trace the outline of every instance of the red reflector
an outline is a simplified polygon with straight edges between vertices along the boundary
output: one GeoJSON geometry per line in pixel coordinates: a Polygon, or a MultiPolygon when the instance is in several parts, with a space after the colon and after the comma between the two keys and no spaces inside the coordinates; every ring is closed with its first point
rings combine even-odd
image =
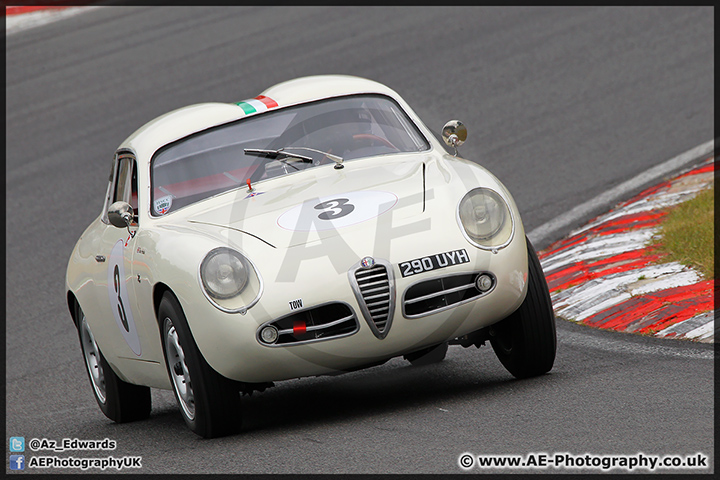
{"type": "Polygon", "coordinates": [[[298,321],[294,321],[293,330],[293,334],[299,334],[306,333],[306,326],[305,322],[301,320],[296,320],[298,321]]]}

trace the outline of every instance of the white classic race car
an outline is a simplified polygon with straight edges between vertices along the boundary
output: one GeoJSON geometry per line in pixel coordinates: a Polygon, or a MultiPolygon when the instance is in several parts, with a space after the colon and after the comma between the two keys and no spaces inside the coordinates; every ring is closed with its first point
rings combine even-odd
{"type": "Polygon", "coordinates": [[[72,253],[66,273],[67,302],[78,332],[92,389],[103,414],[118,423],[149,417],[151,406],[150,388],[173,389],[184,421],[198,436],[213,437],[236,432],[241,424],[241,395],[261,391],[280,380],[350,371],[381,364],[400,355],[415,365],[442,361],[449,345],[482,346],[488,339],[503,365],[517,378],[538,375],[551,370],[556,352],[555,320],[545,279],[511,194],[489,171],[456,155],[468,132],[458,120],[447,123],[441,135],[456,154],[450,155],[396,91],[376,82],[351,76],[309,76],[278,84],[255,98],[235,103],[203,103],[179,109],[151,121],[127,138],[115,153],[102,212],[83,233],[72,253]]]}

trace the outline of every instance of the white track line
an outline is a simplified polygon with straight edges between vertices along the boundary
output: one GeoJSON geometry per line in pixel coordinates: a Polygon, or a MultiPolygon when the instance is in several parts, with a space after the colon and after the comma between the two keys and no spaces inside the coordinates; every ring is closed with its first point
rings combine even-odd
{"type": "Polygon", "coordinates": [[[623,199],[632,191],[643,185],[657,181],[666,175],[714,151],[715,140],[711,140],[668,160],[661,164],[649,169],[633,178],[624,182],[558,216],[542,225],[532,230],[528,235],[532,243],[537,244],[549,239],[554,241],[554,236],[558,234],[561,230],[566,229],[602,206],[611,206],[623,199]]]}

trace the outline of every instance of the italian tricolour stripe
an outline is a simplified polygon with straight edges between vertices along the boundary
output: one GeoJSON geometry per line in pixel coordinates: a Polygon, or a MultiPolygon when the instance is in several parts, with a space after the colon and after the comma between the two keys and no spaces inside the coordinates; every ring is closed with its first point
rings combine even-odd
{"type": "Polygon", "coordinates": [[[277,107],[278,103],[274,100],[265,96],[261,95],[252,99],[244,100],[240,102],[237,102],[237,105],[241,107],[246,114],[251,114],[265,111],[271,108],[277,107]]]}

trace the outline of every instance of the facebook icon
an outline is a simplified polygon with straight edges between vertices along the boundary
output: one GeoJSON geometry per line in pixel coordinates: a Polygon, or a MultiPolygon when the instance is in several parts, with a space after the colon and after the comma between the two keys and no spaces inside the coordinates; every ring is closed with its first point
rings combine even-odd
{"type": "Polygon", "coordinates": [[[24,470],[25,466],[25,460],[24,455],[10,455],[10,469],[13,470],[24,470]]]}

